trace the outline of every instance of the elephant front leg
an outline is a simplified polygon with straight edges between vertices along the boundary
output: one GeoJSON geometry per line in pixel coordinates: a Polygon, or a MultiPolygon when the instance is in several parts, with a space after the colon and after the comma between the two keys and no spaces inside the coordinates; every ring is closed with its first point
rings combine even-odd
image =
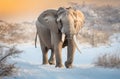
{"type": "Polygon", "coordinates": [[[68,43],[67,54],[67,61],[65,63],[66,68],[71,68],[72,66],[73,61],[74,57],[75,50],[76,48],[73,40],[72,39],[68,39],[68,43]]]}
{"type": "Polygon", "coordinates": [[[62,43],[59,43],[58,45],[54,47],[55,54],[56,60],[56,67],[63,67],[62,60],[62,54],[61,56],[62,50],[62,43]]]}

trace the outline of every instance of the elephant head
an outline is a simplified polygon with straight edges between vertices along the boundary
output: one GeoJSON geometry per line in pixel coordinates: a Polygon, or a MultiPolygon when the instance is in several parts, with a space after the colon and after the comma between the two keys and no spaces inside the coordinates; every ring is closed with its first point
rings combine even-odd
{"type": "Polygon", "coordinates": [[[85,18],[84,17],[83,13],[81,11],[75,10],[72,8],[71,7],[67,8],[60,7],[57,12],[57,16],[59,16],[57,18],[58,28],[62,33],[64,38],[65,34],[67,37],[68,35],[71,36],[67,38],[70,38],[74,35],[78,34],[78,33],[83,26],[85,18]]]}
{"type": "Polygon", "coordinates": [[[66,8],[60,7],[57,12],[57,18],[58,28],[61,32],[62,33],[61,40],[62,41],[64,42],[65,39],[69,40],[68,41],[68,50],[67,59],[66,64],[65,62],[66,67],[71,67],[71,64],[73,61],[74,54],[76,47],[78,48],[78,46],[75,46],[79,44],[76,43],[76,36],[79,32],[82,27],[83,27],[84,21],[85,20],[84,16],[82,12],[74,9],[70,7],[68,8],[66,8]]]}

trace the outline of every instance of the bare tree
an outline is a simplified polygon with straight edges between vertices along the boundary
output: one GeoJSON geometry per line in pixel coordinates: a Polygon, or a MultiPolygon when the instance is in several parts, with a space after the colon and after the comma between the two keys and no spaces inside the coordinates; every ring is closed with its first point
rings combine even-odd
{"type": "Polygon", "coordinates": [[[4,45],[0,45],[0,77],[11,75],[14,71],[15,65],[15,63],[10,64],[10,62],[9,64],[7,60],[11,58],[12,57],[16,56],[23,51],[18,50],[15,46],[9,47],[4,45]]]}
{"type": "Polygon", "coordinates": [[[114,53],[112,54],[106,54],[100,55],[94,63],[96,66],[99,66],[107,68],[120,68],[120,53],[114,53]]]}

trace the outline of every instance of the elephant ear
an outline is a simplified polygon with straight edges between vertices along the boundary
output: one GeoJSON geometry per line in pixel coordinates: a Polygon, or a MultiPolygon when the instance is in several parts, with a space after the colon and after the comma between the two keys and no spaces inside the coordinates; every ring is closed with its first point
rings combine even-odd
{"type": "Polygon", "coordinates": [[[58,28],[60,31],[63,26],[63,24],[61,18],[65,16],[64,15],[66,10],[64,7],[60,7],[57,12],[57,16],[56,21],[58,25],[58,28]]]}
{"type": "Polygon", "coordinates": [[[38,19],[40,23],[41,21],[41,25],[42,23],[45,27],[51,30],[53,30],[51,31],[57,33],[58,31],[58,27],[55,26],[57,26],[56,19],[57,15],[56,17],[57,10],[55,10],[49,9],[51,10],[47,10],[42,13],[39,17],[38,19]],[[47,26],[48,27],[46,27],[46,26],[47,26]]]}
{"type": "Polygon", "coordinates": [[[76,32],[80,32],[78,31],[83,27],[84,21],[84,16],[82,12],[77,10],[75,10],[74,9],[73,14],[74,18],[73,16],[74,22],[74,26],[76,30],[76,32]]]}

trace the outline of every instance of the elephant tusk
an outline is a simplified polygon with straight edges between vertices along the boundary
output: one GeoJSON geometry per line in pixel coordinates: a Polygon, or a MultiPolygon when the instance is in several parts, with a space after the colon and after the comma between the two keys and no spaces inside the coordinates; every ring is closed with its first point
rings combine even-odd
{"type": "Polygon", "coordinates": [[[61,41],[64,42],[65,40],[65,34],[63,32],[62,35],[61,41]]]}
{"type": "Polygon", "coordinates": [[[75,45],[77,49],[81,54],[82,52],[80,50],[78,43],[79,44],[77,40],[76,35],[75,36],[74,34],[73,39],[75,43],[75,45]]]}

